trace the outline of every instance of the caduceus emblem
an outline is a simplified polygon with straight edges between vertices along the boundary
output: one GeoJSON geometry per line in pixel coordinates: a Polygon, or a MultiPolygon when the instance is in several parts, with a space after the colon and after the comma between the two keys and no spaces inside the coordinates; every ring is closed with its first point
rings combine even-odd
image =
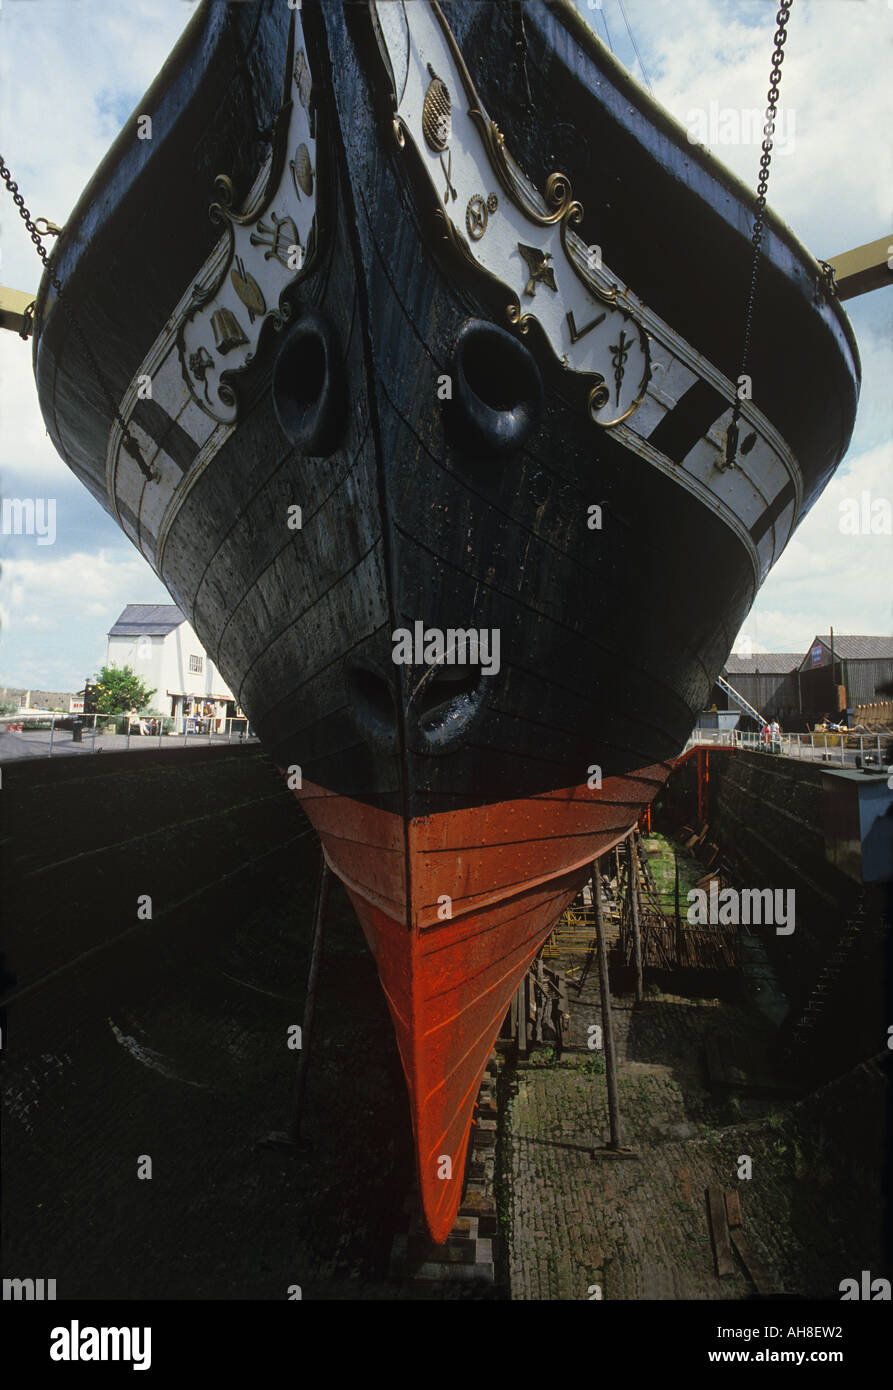
{"type": "Polygon", "coordinates": [[[620,398],[620,392],[623,380],[629,350],[633,343],[633,338],[626,339],[625,331],[622,329],[618,343],[610,347],[614,369],[615,391],[615,404],[619,406],[620,398]]]}

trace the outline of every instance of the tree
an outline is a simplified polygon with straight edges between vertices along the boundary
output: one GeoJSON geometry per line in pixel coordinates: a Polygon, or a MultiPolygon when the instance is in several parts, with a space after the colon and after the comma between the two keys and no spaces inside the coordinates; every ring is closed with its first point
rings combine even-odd
{"type": "Polygon", "coordinates": [[[112,714],[132,710],[142,711],[156,691],[148,688],[129,666],[118,668],[114,666],[104,666],[101,670],[97,681],[91,684],[91,691],[97,713],[112,714]]]}

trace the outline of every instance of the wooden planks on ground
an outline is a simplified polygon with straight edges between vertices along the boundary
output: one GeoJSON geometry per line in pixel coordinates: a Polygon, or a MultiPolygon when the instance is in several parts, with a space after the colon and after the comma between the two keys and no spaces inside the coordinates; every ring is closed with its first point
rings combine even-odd
{"type": "Polygon", "coordinates": [[[757,1294],[766,1296],[771,1294],[771,1282],[761,1262],[755,1257],[743,1232],[743,1220],[739,1194],[734,1190],[724,1190],[718,1186],[711,1185],[706,1190],[709,1222],[714,1252],[716,1275],[721,1278],[732,1275],[736,1268],[733,1256],[733,1246],[757,1294]]]}
{"type": "Polygon", "coordinates": [[[737,1191],[731,1190],[726,1190],[725,1195],[725,1202],[728,1224],[731,1231],[742,1226],[742,1215],[739,1195],[737,1191]]]}
{"type": "Polygon", "coordinates": [[[770,1284],[763,1267],[753,1254],[740,1227],[731,1229],[730,1236],[734,1247],[752,1282],[757,1293],[761,1295],[769,1295],[771,1290],[770,1284]]]}
{"type": "Polygon", "coordinates": [[[709,1221],[714,1252],[716,1273],[718,1277],[727,1277],[735,1273],[735,1264],[732,1252],[724,1192],[720,1187],[710,1185],[706,1191],[709,1221]]]}

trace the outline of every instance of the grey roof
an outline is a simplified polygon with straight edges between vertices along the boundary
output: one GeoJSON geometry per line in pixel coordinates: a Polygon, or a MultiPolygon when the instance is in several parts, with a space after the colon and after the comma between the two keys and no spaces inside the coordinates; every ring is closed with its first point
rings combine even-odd
{"type": "Polygon", "coordinates": [[[108,636],[165,636],[185,621],[185,616],[177,606],[172,604],[128,604],[113,626],[109,631],[108,636]]]}
{"type": "Polygon", "coordinates": [[[803,659],[803,653],[758,653],[749,657],[730,655],[724,668],[725,673],[729,675],[754,674],[787,674],[796,670],[803,659]]]}
{"type": "MultiPolygon", "coordinates": [[[[834,634],[834,648],[835,658],[848,659],[893,659],[893,636],[834,634]]],[[[816,635],[810,649],[819,641],[831,650],[831,635],[816,635]]]]}

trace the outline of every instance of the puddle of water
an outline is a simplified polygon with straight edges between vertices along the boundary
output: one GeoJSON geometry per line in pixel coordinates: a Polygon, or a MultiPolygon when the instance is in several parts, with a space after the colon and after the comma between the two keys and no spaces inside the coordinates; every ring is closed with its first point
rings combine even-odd
{"type": "Polygon", "coordinates": [[[133,1036],[123,1034],[113,1021],[109,1019],[109,1024],[116,1039],[134,1059],[146,1067],[159,1073],[167,1078],[202,1089],[206,1089],[201,1083],[182,1077],[172,1070],[167,1060],[163,1055],[141,1044],[133,1036]]]}

